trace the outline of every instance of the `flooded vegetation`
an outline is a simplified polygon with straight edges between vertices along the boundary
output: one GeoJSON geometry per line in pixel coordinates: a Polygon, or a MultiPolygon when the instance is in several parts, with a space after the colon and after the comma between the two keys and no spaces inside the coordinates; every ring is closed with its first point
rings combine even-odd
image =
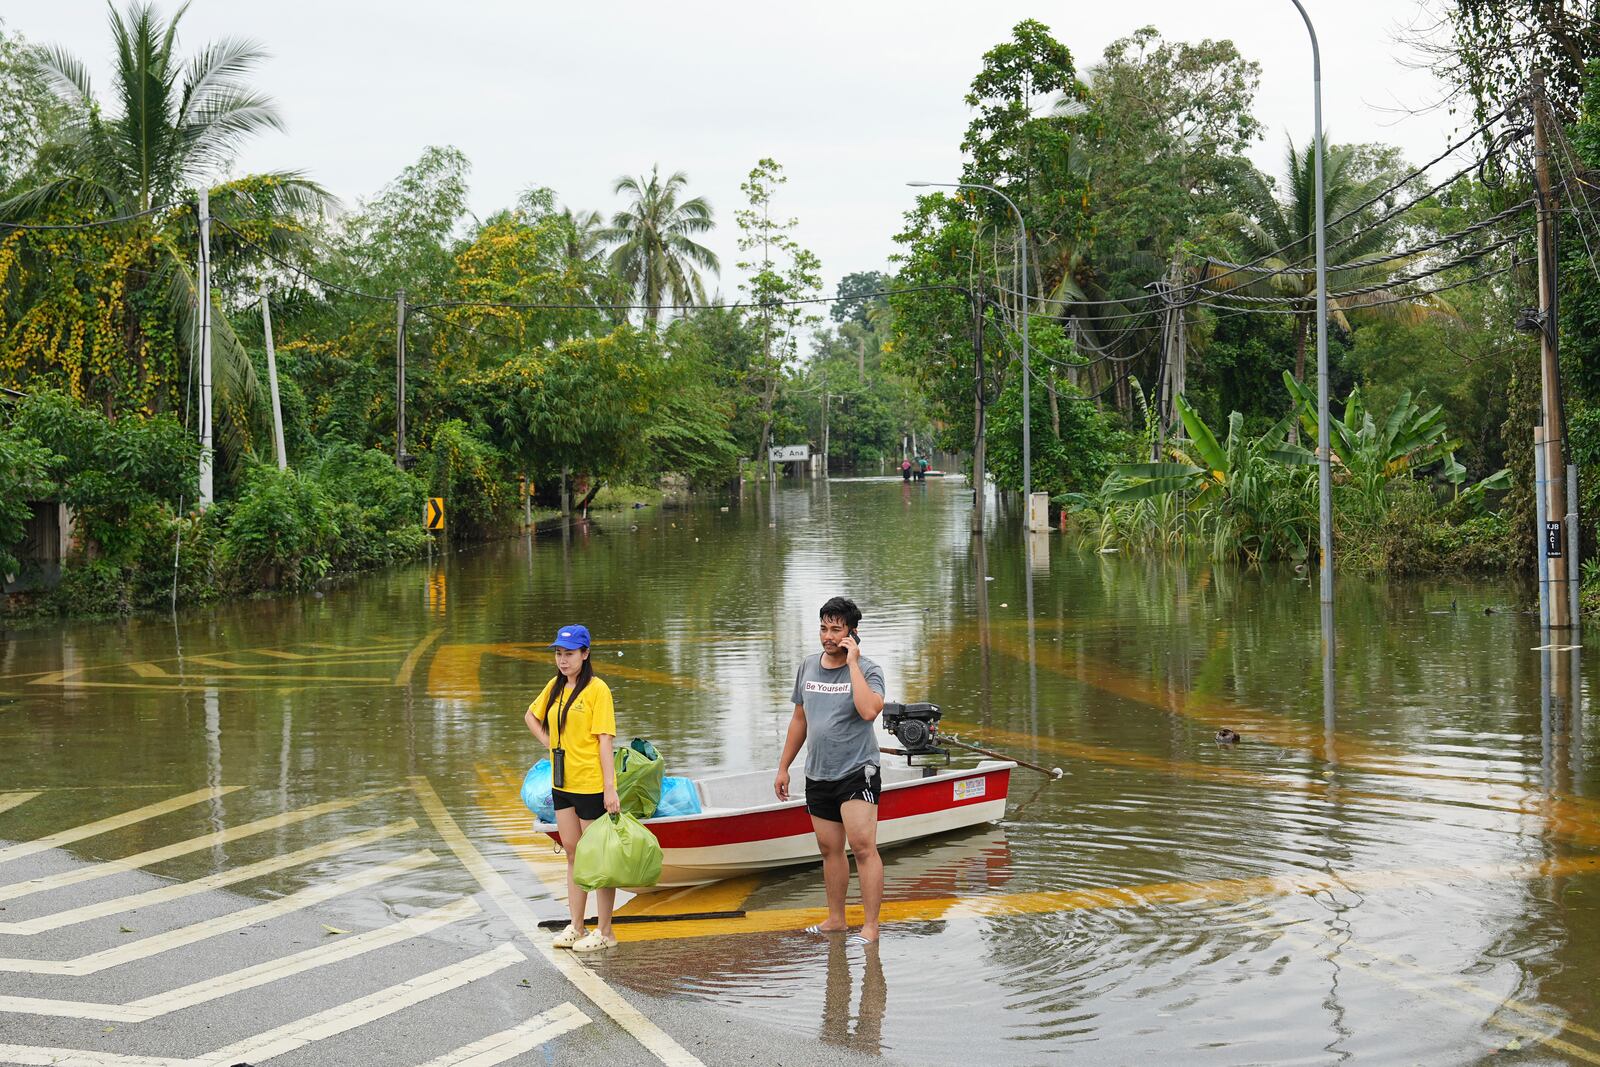
{"type": "MultiPolygon", "coordinates": [[[[675,773],[737,772],[775,764],[796,663],[813,648],[816,604],[843,591],[863,606],[862,647],[885,668],[891,697],[934,700],[958,735],[1067,772],[1058,782],[1019,768],[1002,823],[887,851],[883,946],[866,955],[800,932],[821,915],[822,889],[814,867],[632,900],[622,913],[741,911],[742,918],[617,925],[623,948],[593,965],[614,986],[754,1019],[793,1038],[909,1062],[953,1062],[978,1041],[991,1062],[1385,1063],[1600,1062],[1600,1020],[1592,980],[1600,901],[1595,739],[1585,720],[1593,670],[1570,652],[1545,652],[1510,583],[1340,580],[1331,711],[1325,691],[1316,589],[1290,571],[1241,572],[1200,560],[1167,564],[1075,550],[1057,534],[1037,541],[1031,574],[1012,535],[968,536],[969,494],[956,479],[864,480],[789,485],[730,508],[652,509],[391,570],[327,592],[158,619],[69,624],[6,635],[0,665],[0,840],[22,842],[201,791],[137,822],[57,842],[79,860],[122,859],[182,838],[199,843],[148,867],[166,878],[195,879],[308,847],[302,830],[353,843],[238,882],[233,891],[268,901],[414,856],[430,826],[412,784],[424,779],[473,845],[541,919],[562,914],[558,857],[534,834],[516,791],[536,753],[520,714],[552,670],[544,647],[553,620],[581,619],[595,634],[597,671],[614,689],[622,735],[651,738],[675,773]],[[317,806],[299,821],[218,841],[218,830],[317,806]]],[[[329,903],[345,929],[369,929],[434,906],[459,872],[437,842],[439,861],[329,903]]],[[[454,927],[465,940],[493,938],[487,913],[454,927]]]]}

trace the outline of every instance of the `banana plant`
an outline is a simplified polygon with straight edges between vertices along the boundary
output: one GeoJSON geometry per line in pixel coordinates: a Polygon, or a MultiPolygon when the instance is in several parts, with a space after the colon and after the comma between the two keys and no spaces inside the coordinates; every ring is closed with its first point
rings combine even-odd
{"type": "Polygon", "coordinates": [[[1249,438],[1243,431],[1243,416],[1236,411],[1230,415],[1226,440],[1220,440],[1180,393],[1174,401],[1187,435],[1187,441],[1169,449],[1170,461],[1115,465],[1101,492],[1107,500],[1129,501],[1146,499],[1172,492],[1194,491],[1199,499],[1207,494],[1245,488],[1241,483],[1252,476],[1261,463],[1268,461],[1288,466],[1313,465],[1316,457],[1306,449],[1286,442],[1293,416],[1285,418],[1259,437],[1249,438]]]}

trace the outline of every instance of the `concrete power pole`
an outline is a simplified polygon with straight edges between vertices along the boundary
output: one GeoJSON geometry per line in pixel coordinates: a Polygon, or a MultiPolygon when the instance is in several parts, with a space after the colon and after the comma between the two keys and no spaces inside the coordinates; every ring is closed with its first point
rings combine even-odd
{"type": "Polygon", "coordinates": [[[213,481],[214,457],[213,453],[211,309],[209,241],[210,235],[210,218],[208,188],[201,186],[198,196],[199,249],[198,269],[199,293],[199,433],[201,450],[199,472],[199,505],[203,509],[209,506],[214,500],[213,481]]]}
{"type": "Polygon", "coordinates": [[[405,465],[405,447],[406,425],[405,400],[406,314],[405,289],[397,291],[396,302],[397,326],[396,349],[396,463],[403,470],[405,465]]]}
{"type": "Polygon", "coordinates": [[[272,406],[274,433],[274,440],[277,463],[280,470],[287,470],[286,450],[285,446],[275,358],[275,351],[267,290],[264,284],[260,287],[260,304],[262,313],[270,395],[272,406]]]}
{"type": "MultiPolygon", "coordinates": [[[[1535,154],[1535,183],[1538,196],[1537,215],[1537,244],[1541,353],[1541,409],[1542,441],[1535,444],[1543,449],[1544,482],[1535,489],[1542,495],[1546,519],[1558,529],[1567,510],[1566,465],[1562,456],[1565,436],[1559,374],[1557,309],[1556,210],[1548,165],[1549,137],[1547,127],[1549,116],[1544,96],[1542,72],[1535,72],[1532,101],[1535,154]]],[[[1546,531],[1543,527],[1537,531],[1540,542],[1539,558],[1545,563],[1540,572],[1541,590],[1548,581],[1550,627],[1560,629],[1573,626],[1567,593],[1569,559],[1563,554],[1545,558],[1546,531]]],[[[1556,545],[1564,544],[1565,538],[1557,534],[1556,545]]]]}

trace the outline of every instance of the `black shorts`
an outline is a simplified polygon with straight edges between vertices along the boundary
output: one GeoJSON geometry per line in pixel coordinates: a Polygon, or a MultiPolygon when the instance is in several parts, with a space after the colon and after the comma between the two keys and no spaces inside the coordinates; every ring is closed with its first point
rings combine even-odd
{"type": "Polygon", "coordinates": [[[606,813],[603,793],[575,793],[552,788],[553,807],[558,811],[565,808],[573,808],[581,821],[594,821],[606,813]]]}
{"type": "Polygon", "coordinates": [[[807,779],[806,790],[806,808],[811,815],[829,822],[842,822],[841,805],[847,801],[859,800],[877,805],[881,779],[877,767],[869,764],[840,779],[815,781],[807,779]]]}

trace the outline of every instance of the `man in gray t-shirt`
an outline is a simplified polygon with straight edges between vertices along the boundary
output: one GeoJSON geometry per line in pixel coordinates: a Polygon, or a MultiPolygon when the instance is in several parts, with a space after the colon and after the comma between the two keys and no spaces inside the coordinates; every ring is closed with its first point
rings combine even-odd
{"type": "Polygon", "coordinates": [[[876,844],[877,807],[880,784],[878,750],[873,724],[884,705],[884,674],[876,664],[861,656],[856,629],[862,614],[851,600],[834,596],[820,610],[821,654],[808,657],[798,670],[792,697],[794,708],[774,784],[778,799],[789,801],[789,768],[803,744],[808,750],[805,770],[807,807],[822,857],[828,912],[826,920],[807,929],[812,933],[846,932],[845,905],[849,876],[846,842],[856,857],[865,923],[846,943],[876,944],[884,875],[876,844]]]}

